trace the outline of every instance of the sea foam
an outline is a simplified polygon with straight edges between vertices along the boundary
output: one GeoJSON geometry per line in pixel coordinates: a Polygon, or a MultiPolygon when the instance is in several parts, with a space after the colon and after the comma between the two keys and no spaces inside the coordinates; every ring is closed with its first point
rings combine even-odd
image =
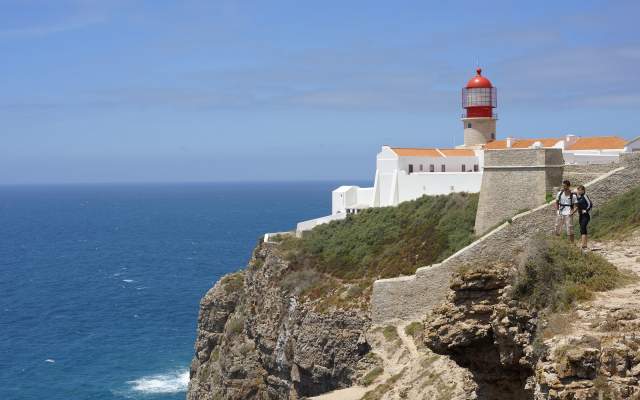
{"type": "Polygon", "coordinates": [[[189,371],[185,369],[186,370],[177,370],[162,374],[146,376],[132,381],[127,382],[133,391],[144,393],[172,393],[185,392],[187,389],[189,381],[189,371]]]}

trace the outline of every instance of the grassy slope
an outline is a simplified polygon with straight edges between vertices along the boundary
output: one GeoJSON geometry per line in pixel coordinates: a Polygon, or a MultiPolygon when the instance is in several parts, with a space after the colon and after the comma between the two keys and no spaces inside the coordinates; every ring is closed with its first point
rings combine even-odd
{"type": "Polygon", "coordinates": [[[594,292],[610,290],[623,284],[634,278],[622,272],[598,254],[581,252],[576,246],[565,241],[553,238],[539,237],[529,243],[527,258],[516,274],[514,288],[514,297],[524,301],[539,310],[547,308],[553,310],[564,310],[570,308],[575,301],[587,300],[592,298],[594,292]]]}
{"type": "Polygon", "coordinates": [[[627,193],[619,195],[602,205],[597,205],[594,209],[590,226],[591,236],[596,239],[613,239],[622,237],[629,233],[635,229],[640,227],[640,186],[627,193]]]}
{"type": "Polygon", "coordinates": [[[373,208],[351,216],[342,221],[336,221],[316,227],[302,239],[287,239],[283,244],[292,262],[302,267],[309,267],[340,279],[382,278],[414,273],[417,268],[439,261],[468,244],[474,239],[473,229],[478,199],[477,194],[453,194],[440,196],[424,196],[419,199],[402,203],[396,207],[373,208]]]}

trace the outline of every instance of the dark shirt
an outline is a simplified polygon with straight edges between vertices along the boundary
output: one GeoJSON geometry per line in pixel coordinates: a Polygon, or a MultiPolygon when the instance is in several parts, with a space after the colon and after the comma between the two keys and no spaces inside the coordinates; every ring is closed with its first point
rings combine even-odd
{"type": "Polygon", "coordinates": [[[589,212],[592,208],[592,203],[588,196],[585,193],[583,196],[577,195],[577,206],[580,211],[581,214],[585,213],[589,213],[589,212]]]}

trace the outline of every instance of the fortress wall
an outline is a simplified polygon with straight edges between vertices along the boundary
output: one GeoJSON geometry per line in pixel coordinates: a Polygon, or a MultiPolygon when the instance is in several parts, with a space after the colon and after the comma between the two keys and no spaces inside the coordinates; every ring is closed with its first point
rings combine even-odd
{"type": "Polygon", "coordinates": [[[440,264],[419,268],[415,275],[379,280],[375,281],[371,301],[371,316],[373,324],[378,324],[396,319],[403,320],[421,319],[425,313],[424,309],[430,309],[442,302],[449,290],[449,283],[453,270],[440,264]]]}
{"type": "MultiPolygon", "coordinates": [[[[378,324],[396,319],[408,320],[421,318],[444,301],[449,291],[450,277],[461,265],[488,262],[492,262],[496,260],[511,261],[518,258],[523,251],[529,239],[540,233],[551,234],[555,218],[555,211],[552,204],[544,204],[534,209],[513,217],[512,223],[505,223],[439,264],[418,269],[415,275],[374,281],[371,303],[371,317],[373,322],[378,324]]],[[[619,167],[587,184],[587,192],[594,202],[596,208],[618,194],[628,191],[640,185],[640,153],[623,155],[619,167]]]]}
{"type": "Polygon", "coordinates": [[[563,180],[569,180],[572,184],[572,186],[582,185],[595,179],[600,176],[601,176],[612,170],[620,167],[621,163],[609,163],[607,164],[572,165],[565,165],[563,175],[563,180]]]}
{"type": "Polygon", "coordinates": [[[476,220],[475,229],[478,234],[482,234],[521,211],[533,208],[545,202],[547,193],[552,192],[554,187],[559,186],[562,180],[562,167],[564,163],[560,149],[511,149],[509,150],[491,150],[485,152],[485,164],[476,220]]]}

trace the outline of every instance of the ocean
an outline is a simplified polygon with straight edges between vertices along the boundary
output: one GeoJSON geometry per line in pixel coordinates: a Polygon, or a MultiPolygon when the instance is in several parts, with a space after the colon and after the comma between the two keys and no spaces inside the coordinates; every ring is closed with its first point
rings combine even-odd
{"type": "Polygon", "coordinates": [[[245,266],[256,243],[263,233],[293,229],[297,221],[330,214],[330,190],[338,186],[332,182],[283,183],[98,185],[0,186],[0,399],[46,399],[50,400],[91,399],[184,399],[188,381],[188,369],[193,353],[199,299],[221,275],[245,266]]]}

